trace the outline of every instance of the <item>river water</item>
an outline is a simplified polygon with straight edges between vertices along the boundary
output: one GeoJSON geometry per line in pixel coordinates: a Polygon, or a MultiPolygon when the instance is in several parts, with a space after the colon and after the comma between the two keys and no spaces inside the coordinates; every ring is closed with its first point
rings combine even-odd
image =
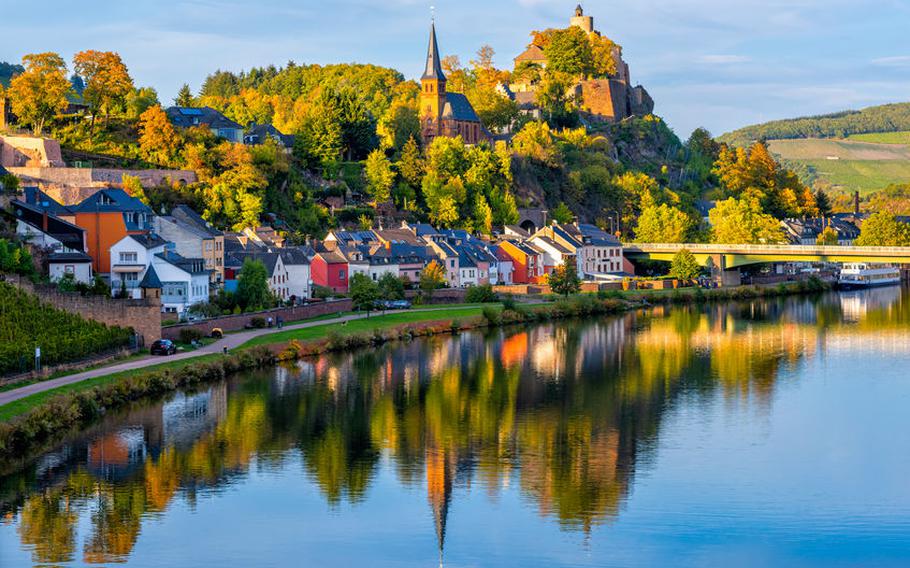
{"type": "Polygon", "coordinates": [[[641,312],[620,317],[536,325],[426,339],[311,360],[138,406],[104,421],[0,482],[0,567],[111,565],[162,567],[282,566],[891,566],[910,566],[910,292],[889,288],[871,291],[641,312]]]}

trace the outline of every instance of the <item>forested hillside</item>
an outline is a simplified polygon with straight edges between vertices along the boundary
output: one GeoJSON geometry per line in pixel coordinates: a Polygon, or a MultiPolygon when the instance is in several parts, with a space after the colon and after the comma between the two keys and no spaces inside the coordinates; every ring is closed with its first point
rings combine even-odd
{"type": "Polygon", "coordinates": [[[857,134],[905,131],[910,130],[910,103],[898,103],[866,108],[858,111],[853,110],[824,115],[774,121],[746,127],[723,135],[717,140],[731,145],[745,146],[757,140],[812,138],[845,138],[857,134]]]}
{"type": "Polygon", "coordinates": [[[12,64],[5,62],[0,62],[0,85],[5,87],[9,86],[10,79],[13,75],[21,72],[24,70],[22,66],[17,64],[12,64]]]}

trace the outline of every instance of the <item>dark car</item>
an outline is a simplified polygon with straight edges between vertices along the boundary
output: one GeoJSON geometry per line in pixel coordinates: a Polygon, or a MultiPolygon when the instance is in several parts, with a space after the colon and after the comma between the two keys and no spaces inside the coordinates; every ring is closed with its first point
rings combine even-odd
{"type": "Polygon", "coordinates": [[[164,339],[159,339],[152,343],[150,350],[151,355],[161,355],[166,356],[176,354],[177,350],[176,344],[170,340],[164,339]]]}

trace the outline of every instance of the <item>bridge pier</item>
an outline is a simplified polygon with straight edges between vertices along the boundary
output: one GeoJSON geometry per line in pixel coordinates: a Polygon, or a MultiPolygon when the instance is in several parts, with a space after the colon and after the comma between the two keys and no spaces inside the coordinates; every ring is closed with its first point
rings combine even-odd
{"type": "Polygon", "coordinates": [[[738,268],[731,269],[726,269],[721,272],[720,278],[722,287],[736,287],[742,285],[742,281],[741,274],[738,268]]]}

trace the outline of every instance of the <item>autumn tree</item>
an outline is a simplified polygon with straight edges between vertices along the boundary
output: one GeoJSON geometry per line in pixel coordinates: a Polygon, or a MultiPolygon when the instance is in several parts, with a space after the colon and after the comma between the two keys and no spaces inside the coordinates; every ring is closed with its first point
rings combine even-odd
{"type": "Polygon", "coordinates": [[[399,174],[403,181],[415,190],[421,186],[421,182],[425,171],[425,166],[416,138],[412,136],[408,140],[402,149],[401,155],[396,165],[399,174]]]}
{"type": "Polygon", "coordinates": [[[391,191],[395,178],[395,173],[392,168],[392,165],[382,150],[376,149],[370,153],[365,162],[364,173],[367,183],[367,190],[372,199],[377,203],[384,203],[390,200],[391,191]]]}
{"type": "Polygon", "coordinates": [[[65,109],[67,105],[66,95],[70,91],[71,85],[67,78],[67,67],[63,59],[55,53],[26,54],[22,59],[25,71],[12,78],[7,94],[11,101],[11,109],[21,122],[31,125],[34,135],[40,136],[46,122],[65,109]]]}
{"type": "Polygon", "coordinates": [[[177,134],[167,115],[160,105],[156,105],[149,108],[139,116],[139,130],[140,134],[139,143],[140,149],[144,157],[152,163],[163,165],[171,165],[175,159],[180,145],[180,139],[177,134]]]}
{"type": "Polygon", "coordinates": [[[644,207],[638,218],[638,222],[635,229],[635,237],[638,242],[651,243],[683,243],[688,241],[694,226],[691,217],[679,209],[665,204],[658,205],[651,205],[644,207]]]}
{"type": "Polygon", "coordinates": [[[816,240],[816,244],[822,246],[835,246],[839,244],[838,237],[838,232],[834,228],[830,227],[825,227],[823,231],[818,235],[816,240]]]}
{"type": "Polygon", "coordinates": [[[473,231],[489,236],[492,232],[493,218],[493,213],[491,208],[483,194],[478,192],[474,197],[473,212],[473,231]]]}
{"type": "Polygon", "coordinates": [[[553,293],[560,294],[566,297],[571,294],[577,293],[580,290],[581,284],[575,260],[571,258],[566,258],[562,265],[555,267],[552,272],[548,275],[548,283],[553,293]]]}
{"type": "Polygon", "coordinates": [[[550,217],[558,223],[562,224],[571,223],[574,219],[574,215],[570,208],[563,202],[560,202],[557,207],[550,212],[550,217]]]}
{"type": "Polygon", "coordinates": [[[779,221],[770,215],[764,213],[758,200],[746,198],[738,200],[733,197],[724,201],[718,202],[715,208],[710,211],[709,216],[712,232],[713,242],[720,244],[778,244],[786,241],[779,221]]]}
{"type": "Polygon", "coordinates": [[[431,299],[435,290],[443,287],[446,282],[446,276],[444,268],[435,260],[431,260],[421,273],[419,281],[419,287],[423,296],[428,300],[431,299]]]}
{"type": "Polygon", "coordinates": [[[594,57],[591,43],[586,32],[575,25],[565,29],[553,30],[549,38],[549,43],[544,49],[548,63],[547,71],[555,71],[578,77],[583,77],[593,73],[594,69],[593,63],[594,57]]]}
{"type": "Polygon", "coordinates": [[[910,224],[899,221],[891,212],[879,211],[864,220],[861,227],[861,233],[854,243],[858,246],[910,246],[910,224]]]}
{"type": "Polygon", "coordinates": [[[103,112],[107,121],[113,108],[122,107],[127,97],[133,90],[133,82],[126,67],[118,53],[88,50],[77,53],[73,60],[75,71],[85,80],[85,88],[82,95],[89,104],[92,110],[92,127],[89,132],[93,132],[95,116],[99,112],[103,112]]]}
{"type": "Polygon", "coordinates": [[[124,174],[122,177],[122,183],[124,191],[132,197],[136,198],[146,205],[149,205],[149,200],[146,194],[139,178],[140,177],[124,174]]]}

